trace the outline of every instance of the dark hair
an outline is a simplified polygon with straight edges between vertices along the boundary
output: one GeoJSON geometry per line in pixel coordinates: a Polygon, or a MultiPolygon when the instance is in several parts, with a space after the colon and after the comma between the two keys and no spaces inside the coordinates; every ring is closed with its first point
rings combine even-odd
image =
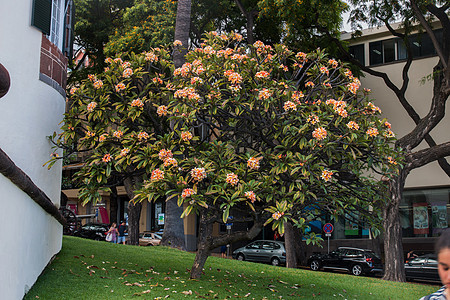
{"type": "Polygon", "coordinates": [[[435,246],[436,253],[437,255],[439,254],[441,250],[448,248],[450,249],[450,229],[446,228],[441,234],[435,246]]]}

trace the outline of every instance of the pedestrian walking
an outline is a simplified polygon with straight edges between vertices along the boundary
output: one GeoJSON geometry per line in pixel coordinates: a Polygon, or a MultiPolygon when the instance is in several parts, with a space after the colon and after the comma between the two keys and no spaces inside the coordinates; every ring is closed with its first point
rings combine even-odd
{"type": "Polygon", "coordinates": [[[127,230],[126,224],[124,220],[120,223],[118,230],[118,239],[117,243],[120,244],[121,242],[124,246],[126,242],[126,238],[125,233],[127,230]]]}
{"type": "Polygon", "coordinates": [[[111,225],[111,226],[107,232],[105,233],[107,234],[106,241],[113,242],[111,243],[116,243],[117,241],[118,230],[116,226],[118,225],[114,222],[111,225]]]}

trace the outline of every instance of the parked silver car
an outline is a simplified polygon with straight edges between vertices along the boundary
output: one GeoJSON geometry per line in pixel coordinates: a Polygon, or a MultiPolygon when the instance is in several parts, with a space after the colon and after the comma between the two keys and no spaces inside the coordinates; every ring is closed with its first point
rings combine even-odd
{"type": "Polygon", "coordinates": [[[247,261],[270,263],[275,266],[286,263],[286,252],[285,247],[283,242],[268,240],[258,240],[247,245],[243,247],[236,249],[232,254],[233,258],[242,261],[246,260],[247,261]]]}

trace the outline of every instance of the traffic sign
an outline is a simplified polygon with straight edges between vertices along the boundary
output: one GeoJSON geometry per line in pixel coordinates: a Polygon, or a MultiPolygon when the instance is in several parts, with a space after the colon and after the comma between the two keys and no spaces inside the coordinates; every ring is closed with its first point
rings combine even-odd
{"type": "Polygon", "coordinates": [[[333,225],[330,223],[326,223],[323,228],[323,231],[326,233],[332,233],[334,229],[333,225]]]}

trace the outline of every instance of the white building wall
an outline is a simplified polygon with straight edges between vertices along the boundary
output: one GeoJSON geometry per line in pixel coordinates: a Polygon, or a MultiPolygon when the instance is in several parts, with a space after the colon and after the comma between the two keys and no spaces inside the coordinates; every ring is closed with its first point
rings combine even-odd
{"type": "MultiPolygon", "coordinates": [[[[32,0],[13,1],[9,0],[0,0],[0,61],[10,73],[11,85],[9,92],[0,101],[0,148],[12,159],[55,204],[59,205],[61,177],[61,165],[57,164],[50,170],[42,166],[49,159],[52,152],[50,143],[46,138],[59,128],[58,123],[62,120],[65,104],[65,98],[51,87],[39,80],[40,52],[42,33],[30,25],[32,4],[32,0]]],[[[34,283],[52,257],[61,249],[62,227],[59,223],[0,173],[0,219],[3,225],[2,242],[0,249],[0,299],[20,299],[34,283]]]]}
{"type": "MultiPolygon", "coordinates": [[[[414,128],[415,124],[406,112],[393,92],[389,89],[381,78],[365,74],[365,77],[361,78],[362,87],[369,88],[372,90],[371,97],[374,103],[381,108],[383,116],[387,118],[392,125],[392,129],[398,138],[402,137],[414,128]]],[[[434,57],[417,59],[413,61],[409,74],[410,80],[406,94],[407,99],[414,108],[420,117],[424,117],[430,109],[432,97],[433,81],[428,81],[422,82],[422,78],[433,73],[433,67],[437,64],[438,58],[434,57]]],[[[449,186],[450,180],[446,174],[442,170],[436,162],[414,170],[413,170],[407,178],[405,188],[449,186]]],[[[450,107],[447,105],[445,118],[439,124],[436,128],[432,130],[431,135],[437,144],[450,140],[450,107]]],[[[372,67],[373,70],[387,73],[392,81],[400,88],[402,81],[402,74],[403,62],[395,62],[393,63],[372,67]]],[[[369,45],[366,39],[366,66],[368,63],[368,54],[369,45]]],[[[427,148],[427,144],[424,141],[416,150],[427,148]]],[[[386,39],[386,35],[384,38],[378,38],[373,40],[386,39]]]]}

